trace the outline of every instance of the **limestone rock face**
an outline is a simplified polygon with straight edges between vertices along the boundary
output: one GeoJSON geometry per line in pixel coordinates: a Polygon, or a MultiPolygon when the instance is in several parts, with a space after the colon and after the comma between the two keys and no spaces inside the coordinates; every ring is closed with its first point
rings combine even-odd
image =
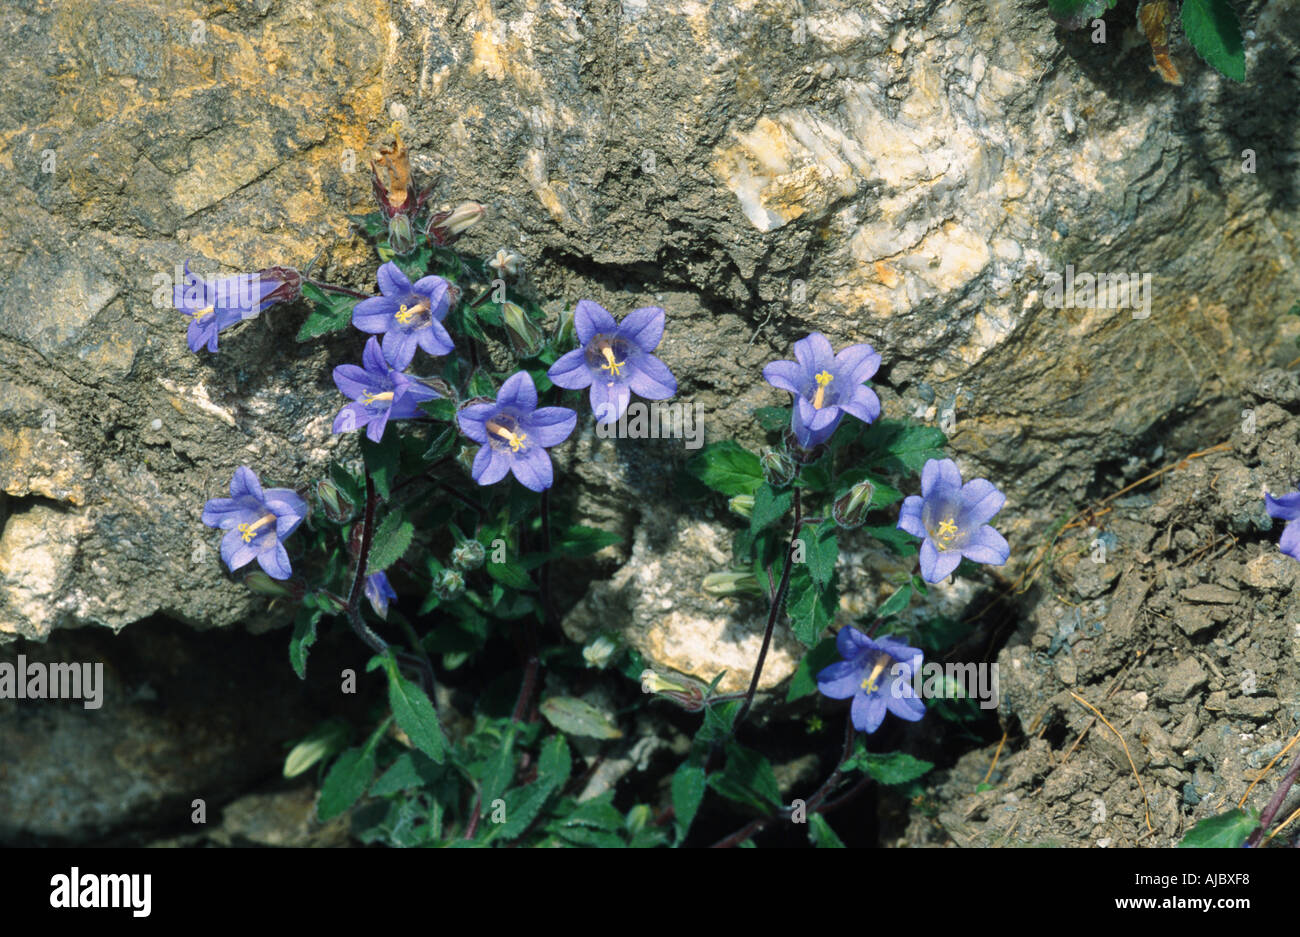
{"type": "MultiPolygon", "coordinates": [[[[1105,44],[1056,29],[1038,2],[914,0],[702,3],[362,0],[236,3],[199,15],[145,0],[99,5],[71,1],[4,11],[6,34],[31,37],[0,66],[5,290],[0,295],[0,485],[11,497],[0,543],[0,637],[92,622],[119,628],[156,611],[202,626],[223,626],[255,614],[260,605],[219,574],[213,539],[197,516],[242,461],[283,485],[307,479],[332,451],[328,420],[337,402],[326,368],[360,341],[295,345],[296,322],[276,310],[229,336],[217,357],[189,354],[178,314],[155,302],[158,280],[188,256],[205,275],[280,263],[304,266],[320,249],[330,278],[372,290],[374,267],[343,215],[369,209],[368,148],[396,120],[437,200],[479,199],[493,211],[463,244],[484,255],[506,246],[522,254],[542,291],[564,305],[589,296],[617,313],[653,302],[669,310],[661,356],[678,376],[681,399],[703,407],[707,438],[756,438],[751,408],[785,401],[759,379],[760,368],[814,328],[840,344],[867,340],[885,356],[878,382],[887,415],[937,420],[951,410],[958,463],[1009,492],[1003,527],[1013,546],[1086,490],[1098,466],[1249,383],[1262,363],[1289,361],[1290,334],[1278,324],[1297,293],[1295,167],[1300,130],[1276,105],[1295,98],[1300,26],[1288,2],[1241,4],[1251,35],[1245,85],[1220,79],[1179,40],[1173,51],[1186,84],[1162,85],[1133,22],[1112,12],[1105,44]],[[1050,274],[1133,274],[1139,309],[1049,296],[1050,274]],[[1243,172],[1243,150],[1253,150],[1257,172],[1243,172]]],[[[599,465],[564,453],[594,518],[663,510],[670,469],[689,452],[622,440],[599,465]]],[[[657,647],[665,666],[730,670],[734,646],[703,662],[668,625],[657,647]]],[[[632,548],[624,579],[675,581],[674,553],[632,548]]],[[[713,614],[741,648],[762,620],[719,604],[713,614]]],[[[661,593],[665,621],[692,627],[686,588],[661,593]]]]}

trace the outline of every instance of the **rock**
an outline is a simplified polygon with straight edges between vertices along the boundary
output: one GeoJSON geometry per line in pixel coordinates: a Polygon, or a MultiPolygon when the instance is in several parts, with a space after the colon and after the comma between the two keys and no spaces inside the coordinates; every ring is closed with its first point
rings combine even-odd
{"type": "Polygon", "coordinates": [[[1184,601],[1199,603],[1233,604],[1239,599],[1240,594],[1234,590],[1210,583],[1204,583],[1181,591],[1180,596],[1184,601]]]}
{"type": "Polygon", "coordinates": [[[1244,717],[1263,722],[1271,719],[1279,706],[1278,701],[1274,698],[1258,696],[1240,696],[1228,699],[1224,705],[1224,710],[1228,715],[1244,717]]]}
{"type": "Polygon", "coordinates": [[[1201,608],[1180,609],[1175,621],[1178,628],[1188,635],[1192,636],[1215,626],[1216,622],[1209,611],[1201,608]]]}
{"type": "Polygon", "coordinates": [[[1247,585],[1258,589],[1279,590],[1290,590],[1295,583],[1296,561],[1278,552],[1270,551],[1251,560],[1245,564],[1242,582],[1247,585]]]}
{"type": "Polygon", "coordinates": [[[1206,685],[1208,676],[1197,660],[1187,656],[1170,671],[1164,684],[1158,692],[1164,700],[1179,701],[1187,698],[1192,694],[1206,685]]]}

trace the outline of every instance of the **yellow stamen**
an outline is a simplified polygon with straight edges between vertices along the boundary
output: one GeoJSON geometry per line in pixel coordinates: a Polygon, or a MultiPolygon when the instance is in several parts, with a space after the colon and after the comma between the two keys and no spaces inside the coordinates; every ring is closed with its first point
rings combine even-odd
{"type": "Polygon", "coordinates": [[[890,659],[886,656],[882,655],[875,664],[872,671],[862,682],[861,688],[873,693],[878,690],[877,680],[888,665],[890,659]]]}
{"type": "Polygon", "coordinates": [[[252,541],[258,529],[270,523],[274,522],[277,518],[275,514],[271,513],[267,513],[254,523],[250,524],[238,524],[237,529],[241,535],[243,542],[248,543],[252,541]]]}
{"type": "Polygon", "coordinates": [[[950,543],[955,539],[958,533],[958,528],[952,517],[942,520],[935,535],[936,545],[940,550],[945,550],[950,543]]]}
{"type": "Polygon", "coordinates": [[[419,316],[428,311],[429,307],[427,300],[423,300],[414,306],[401,305],[398,311],[395,315],[395,319],[400,323],[404,325],[408,325],[419,316]]]}
{"type": "Polygon", "coordinates": [[[617,362],[611,348],[607,346],[601,349],[607,363],[601,366],[602,369],[610,372],[612,376],[616,377],[621,375],[621,370],[626,362],[617,362]]]}
{"type": "Polygon", "coordinates": [[[197,322],[214,313],[214,305],[210,305],[193,313],[193,319],[197,322]]]}
{"type": "Polygon", "coordinates": [[[495,426],[492,431],[497,435],[509,442],[512,452],[517,452],[524,448],[524,444],[527,437],[524,433],[516,433],[499,426],[495,426]]]}
{"type": "Polygon", "coordinates": [[[826,388],[833,380],[833,375],[827,371],[821,371],[815,378],[818,388],[812,402],[815,410],[823,408],[826,388]]]}
{"type": "Polygon", "coordinates": [[[363,403],[369,405],[381,401],[391,401],[394,395],[392,391],[376,394],[367,391],[363,391],[363,403]]]}

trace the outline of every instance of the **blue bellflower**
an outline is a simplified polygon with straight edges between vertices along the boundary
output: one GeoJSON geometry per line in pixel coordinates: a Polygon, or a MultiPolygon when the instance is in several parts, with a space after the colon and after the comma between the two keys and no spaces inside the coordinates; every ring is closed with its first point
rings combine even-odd
{"type": "Polygon", "coordinates": [[[413,284],[391,260],[378,270],[378,282],[383,295],[363,300],[353,308],[352,322],[360,331],[383,335],[382,347],[385,358],[399,371],[411,365],[417,345],[430,355],[445,355],[453,351],[453,342],[441,322],[450,310],[451,286],[444,278],[428,275],[413,284]]]}
{"type": "Polygon", "coordinates": [[[1006,539],[987,523],[1004,505],[1006,498],[986,479],[975,479],[963,485],[959,469],[952,459],[931,460],[924,465],[922,473],[922,495],[905,498],[896,527],[923,539],[920,551],[920,568],[925,582],[936,583],[948,577],[959,565],[963,556],[977,563],[1001,566],[1008,560],[1010,550],[1006,539]]]}
{"type": "Polygon", "coordinates": [[[912,681],[922,664],[922,652],[890,637],[882,637],[874,640],[853,627],[846,626],[839,631],[836,638],[837,649],[844,660],[830,665],[817,674],[818,691],[832,699],[852,699],[850,716],[855,729],[870,734],[878,729],[888,711],[907,721],[918,721],[925,714],[925,704],[916,696],[912,681]]]}
{"type": "Polygon", "coordinates": [[[389,602],[395,600],[397,596],[384,572],[377,572],[366,577],[364,587],[364,595],[369,601],[376,614],[382,619],[386,620],[389,602]]]}
{"type": "Polygon", "coordinates": [[[333,377],[339,391],[354,401],[340,409],[332,428],[333,433],[349,432],[365,425],[367,437],[373,442],[379,442],[390,419],[405,419],[420,415],[419,403],[442,396],[418,380],[390,367],[381,350],[379,341],[372,336],[367,342],[363,354],[363,366],[343,365],[334,368],[333,377]]]}
{"type": "Polygon", "coordinates": [[[205,346],[212,354],[218,350],[218,333],[245,319],[256,317],[264,308],[279,300],[274,294],[281,286],[281,282],[275,278],[253,274],[242,274],[214,281],[203,281],[190,271],[187,260],[184,267],[185,283],[173,285],[173,306],[190,319],[187,334],[188,348],[195,353],[205,346]]]}
{"type": "Polygon", "coordinates": [[[576,305],[574,324],[580,347],[562,356],[549,369],[548,376],[556,386],[575,390],[590,387],[590,404],[599,423],[616,422],[626,413],[632,392],[648,400],[666,400],[677,392],[676,380],[665,364],[651,353],[661,341],[665,324],[665,311],[657,306],[635,309],[618,324],[609,312],[593,301],[583,300],[576,305]]]}
{"type": "Polygon", "coordinates": [[[524,370],[508,378],[500,389],[495,402],[471,404],[461,409],[457,416],[461,430],[472,440],[481,444],[473,463],[470,474],[479,485],[492,485],[511,473],[526,487],[538,492],[550,487],[553,481],[553,467],[546,449],[565,441],[576,426],[577,415],[573,410],[561,407],[537,408],[538,396],[532,377],[524,370]]]}
{"type": "Polygon", "coordinates": [[[828,339],[820,333],[813,333],[793,344],[796,361],[780,360],[765,365],[763,376],[769,384],[794,395],[792,429],[801,448],[812,449],[831,437],[845,412],[868,424],[879,417],[881,410],[879,399],[871,389],[862,384],[880,368],[881,356],[868,344],[849,345],[835,355],[828,339]]]}
{"type": "Polygon", "coordinates": [[[282,541],[296,529],[307,514],[308,507],[301,497],[292,490],[279,488],[263,490],[257,476],[246,465],[237,468],[230,484],[231,498],[210,499],[205,505],[201,521],[206,525],[227,531],[221,542],[221,557],[232,573],[256,558],[264,571],[274,579],[287,580],[293,572],[282,541]]]}
{"type": "Polygon", "coordinates": [[[1300,490],[1277,498],[1265,493],[1266,511],[1270,517],[1287,521],[1279,541],[1279,547],[1283,553],[1296,559],[1300,559],[1300,523],[1295,522],[1300,519],[1300,490]]]}

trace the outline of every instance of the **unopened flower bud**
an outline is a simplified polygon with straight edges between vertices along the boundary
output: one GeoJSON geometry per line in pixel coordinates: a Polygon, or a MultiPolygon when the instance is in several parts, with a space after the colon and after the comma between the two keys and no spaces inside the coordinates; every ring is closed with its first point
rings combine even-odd
{"type": "Polygon", "coordinates": [[[476,540],[465,540],[455,546],[451,552],[451,561],[454,566],[462,570],[473,570],[483,565],[486,555],[486,550],[482,543],[476,540]]]}
{"type": "Polygon", "coordinates": [[[450,599],[461,593],[464,589],[465,582],[462,574],[454,569],[445,569],[439,576],[435,586],[437,593],[441,598],[450,599]]]}
{"type": "Polygon", "coordinates": [[[762,450],[760,457],[760,464],[767,482],[774,487],[779,487],[789,483],[794,476],[796,466],[792,458],[787,452],[769,447],[762,450]]]}
{"type": "Polygon", "coordinates": [[[747,519],[752,517],[755,500],[753,495],[736,495],[729,499],[728,504],[729,509],[734,513],[742,517],[747,519]]]}
{"type": "Polygon", "coordinates": [[[555,336],[555,340],[557,348],[565,348],[575,340],[576,332],[574,321],[574,310],[566,309],[560,313],[555,336]]]}
{"type": "Polygon", "coordinates": [[[517,357],[523,358],[532,357],[541,351],[546,339],[541,328],[529,318],[525,310],[516,303],[507,302],[501,307],[506,330],[513,350],[517,357]]]}
{"type": "Polygon", "coordinates": [[[698,711],[703,708],[707,696],[708,688],[702,683],[691,678],[683,677],[667,678],[650,668],[641,673],[641,684],[643,693],[657,695],[671,700],[689,711],[698,711]]]}
{"type": "Polygon", "coordinates": [[[332,481],[321,479],[317,485],[317,495],[329,520],[338,523],[344,523],[353,515],[355,506],[332,481]]]}
{"type": "Polygon", "coordinates": [[[395,214],[388,221],[388,240],[389,246],[396,255],[403,255],[410,251],[415,245],[414,233],[409,216],[402,214],[395,214]]]}
{"type": "Polygon", "coordinates": [[[875,485],[869,480],[864,480],[853,486],[849,491],[834,502],[832,508],[832,516],[836,524],[846,529],[855,529],[864,523],[875,492],[875,485]]]}
{"type": "Polygon", "coordinates": [[[707,574],[702,583],[702,590],[709,594],[719,596],[725,596],[750,593],[761,596],[762,591],[756,578],[752,572],[742,571],[731,571],[707,574]]]}
{"type": "Polygon", "coordinates": [[[451,244],[469,228],[483,219],[487,211],[481,204],[466,201],[462,203],[452,210],[437,212],[430,218],[426,233],[431,242],[438,246],[446,246],[451,244]]]}
{"type": "Polygon", "coordinates": [[[268,293],[265,289],[259,290],[261,297],[260,308],[264,309],[272,304],[292,302],[301,297],[302,274],[294,268],[279,266],[274,266],[258,271],[259,284],[264,285],[269,282],[273,285],[268,293]]]}
{"type": "Polygon", "coordinates": [[[583,648],[583,657],[587,666],[602,669],[608,665],[618,647],[617,643],[607,635],[601,634],[583,648]]]}

